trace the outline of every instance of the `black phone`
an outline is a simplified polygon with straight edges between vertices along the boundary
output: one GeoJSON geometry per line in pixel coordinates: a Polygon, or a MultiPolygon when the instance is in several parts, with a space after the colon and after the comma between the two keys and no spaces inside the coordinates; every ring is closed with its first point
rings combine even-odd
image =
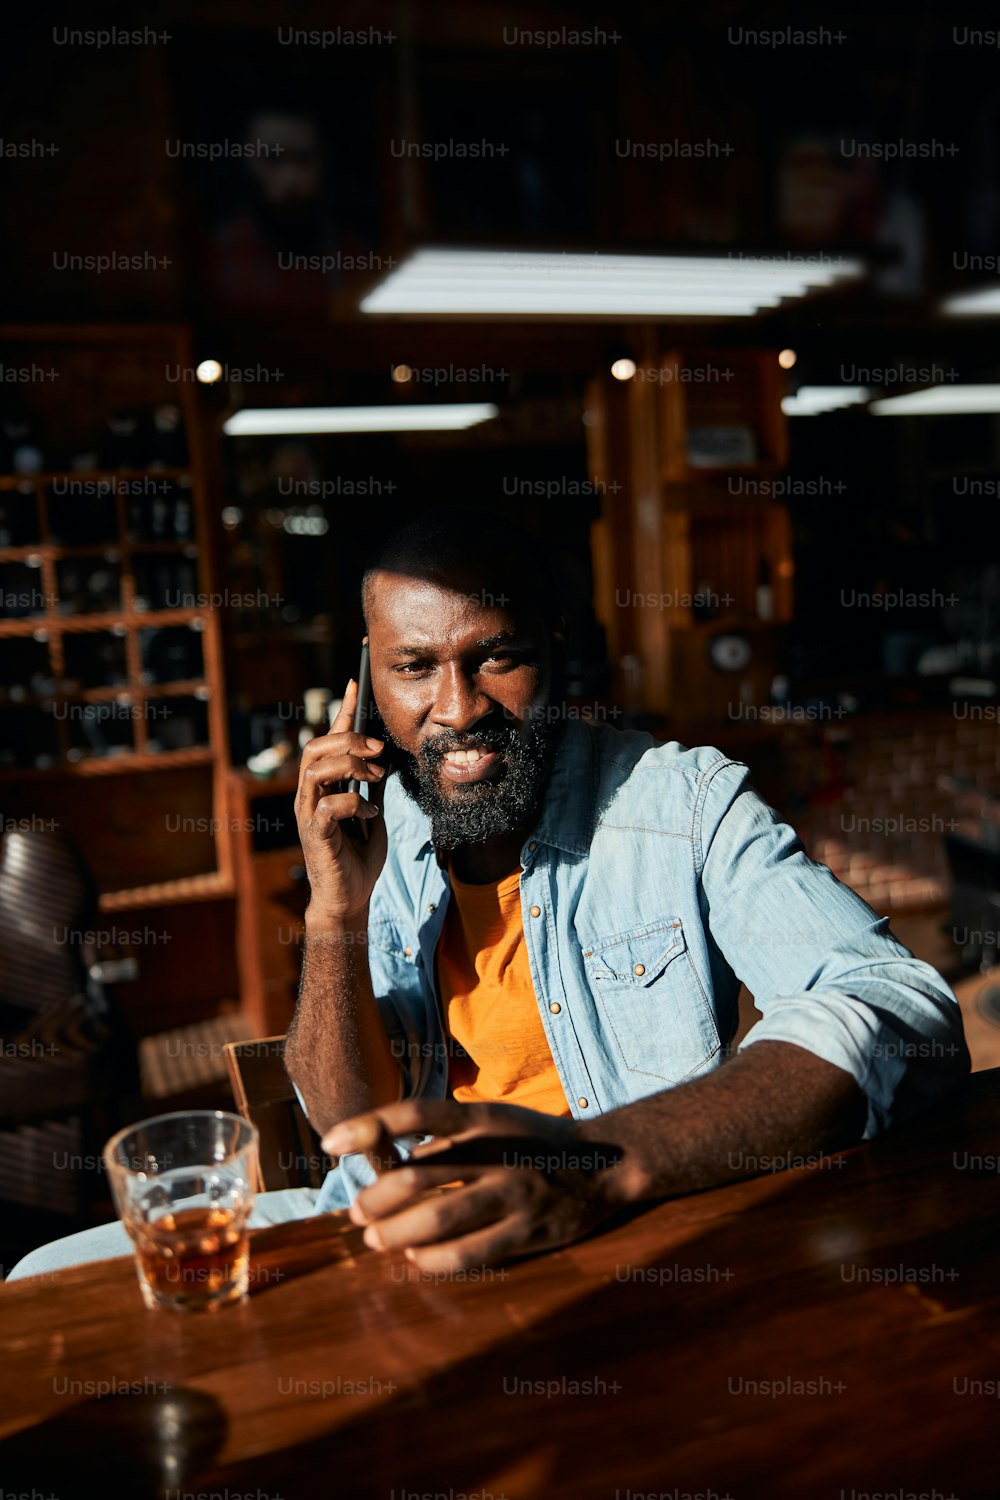
{"type": "MultiPolygon", "coordinates": [[[[390,745],[372,693],[369,649],[367,636],[363,639],[357,676],[358,694],[352,728],[354,732],[383,740],[384,748],[380,755],[369,757],[388,771],[391,767],[390,745]]],[[[364,819],[352,818],[345,821],[345,828],[353,836],[367,842],[368,832],[364,819]]],[[[357,778],[351,778],[347,785],[347,791],[357,793],[361,792],[362,782],[357,778]]]]}
{"type": "MultiPolygon", "coordinates": [[[[358,691],[354,718],[352,727],[355,734],[372,734],[372,719],[375,707],[371,691],[370,656],[367,636],[362,643],[357,679],[358,691]]],[[[359,779],[353,778],[348,782],[348,791],[359,792],[362,784],[359,779]]]]}

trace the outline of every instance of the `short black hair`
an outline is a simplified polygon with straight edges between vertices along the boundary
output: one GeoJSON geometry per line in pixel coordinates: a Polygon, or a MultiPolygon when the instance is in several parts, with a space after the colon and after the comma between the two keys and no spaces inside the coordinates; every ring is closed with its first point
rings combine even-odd
{"type": "Polygon", "coordinates": [[[410,520],[388,537],[362,575],[362,610],[367,624],[372,583],[376,572],[388,572],[433,581],[465,580],[471,592],[481,593],[485,604],[495,601],[528,608],[536,613],[550,632],[562,623],[566,614],[562,580],[545,555],[541,542],[517,522],[499,512],[451,505],[438,507],[410,520]]]}

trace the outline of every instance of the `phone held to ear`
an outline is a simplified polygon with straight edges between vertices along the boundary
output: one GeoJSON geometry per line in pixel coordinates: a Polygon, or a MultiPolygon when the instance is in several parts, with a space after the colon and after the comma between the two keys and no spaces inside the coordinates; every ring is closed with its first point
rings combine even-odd
{"type": "MultiPolygon", "coordinates": [[[[358,692],[353,724],[354,733],[382,739],[386,748],[377,756],[367,757],[390,770],[391,764],[385,731],[372,694],[368,636],[363,639],[357,676],[358,692]]],[[[366,821],[360,818],[345,819],[344,828],[349,835],[363,842],[368,841],[368,831],[366,821]]],[[[357,778],[351,778],[347,785],[348,792],[361,793],[362,782],[357,778]]]]}

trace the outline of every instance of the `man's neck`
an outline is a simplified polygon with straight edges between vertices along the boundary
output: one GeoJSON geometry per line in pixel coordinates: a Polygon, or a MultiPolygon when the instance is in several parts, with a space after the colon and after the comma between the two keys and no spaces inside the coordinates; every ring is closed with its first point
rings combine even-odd
{"type": "Polygon", "coordinates": [[[470,884],[486,884],[498,881],[518,867],[525,834],[523,830],[515,830],[480,843],[457,846],[452,852],[451,857],[452,868],[458,879],[470,884]]]}

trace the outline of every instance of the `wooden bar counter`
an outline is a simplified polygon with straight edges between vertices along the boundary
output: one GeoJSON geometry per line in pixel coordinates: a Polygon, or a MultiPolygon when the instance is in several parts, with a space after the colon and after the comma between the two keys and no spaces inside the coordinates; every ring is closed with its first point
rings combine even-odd
{"type": "Polygon", "coordinates": [[[143,1308],[131,1258],[86,1265],[6,1286],[0,1292],[0,1488],[60,1496],[154,1496],[359,1497],[500,1500],[792,1497],[801,1500],[860,1500],[872,1494],[966,1500],[1000,1493],[1000,1069],[974,1075],[961,1095],[908,1127],[850,1151],[646,1210],[571,1248],[456,1280],[431,1279],[394,1253],[370,1252],[346,1215],[331,1214],[254,1233],[254,1291],[241,1305],[186,1317],[143,1308]]]}

